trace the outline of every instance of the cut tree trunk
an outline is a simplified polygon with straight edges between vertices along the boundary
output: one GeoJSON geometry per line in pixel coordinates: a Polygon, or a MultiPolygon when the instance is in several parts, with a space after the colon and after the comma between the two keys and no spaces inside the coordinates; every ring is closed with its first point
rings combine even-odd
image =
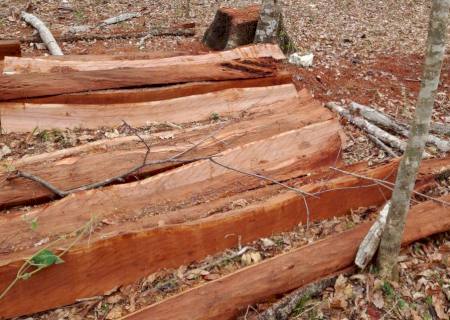
{"type": "MultiPolygon", "coordinates": [[[[331,120],[333,116],[312,99],[306,91],[301,92],[299,99],[295,90],[276,88],[271,94],[283,98],[278,103],[274,98],[269,99],[268,89],[258,91],[262,96],[250,95],[245,92],[227,91],[227,95],[216,94],[203,98],[197,98],[200,103],[196,105],[196,112],[191,120],[201,122],[209,119],[212,112],[211,104],[220,105],[221,101],[229,103],[228,107],[237,106],[225,116],[236,120],[230,122],[224,127],[222,122],[193,128],[188,130],[175,130],[171,132],[156,133],[145,138],[152,146],[151,160],[166,159],[188,148],[193,143],[200,141],[216,130],[222,127],[215,135],[215,139],[210,139],[184,157],[191,158],[206,156],[249,142],[263,139],[282,132],[300,128],[309,123],[331,120]],[[243,118],[239,116],[257,100],[259,105],[252,108],[252,116],[243,118]],[[228,102],[231,94],[235,97],[233,102],[228,102]],[[172,137],[168,142],[163,137],[172,137]],[[202,108],[206,109],[204,113],[200,112],[202,108]]],[[[73,148],[26,158],[11,164],[17,169],[42,178],[62,190],[68,190],[116,176],[142,163],[146,150],[137,137],[123,137],[111,140],[99,141],[73,148]]],[[[0,174],[0,209],[15,205],[39,202],[49,199],[54,195],[51,191],[35,182],[22,178],[8,178],[9,173],[0,174]]],[[[167,163],[147,167],[132,174],[132,178],[143,178],[178,165],[173,163],[167,163]]],[[[183,108],[183,99],[178,99],[173,112],[165,115],[178,114],[183,108]]],[[[191,104],[190,98],[186,103],[191,104]]]]}
{"type": "Polygon", "coordinates": [[[228,89],[222,91],[167,100],[147,102],[106,105],[79,105],[45,104],[7,103],[0,105],[2,117],[2,129],[7,132],[30,132],[37,127],[42,129],[89,128],[99,128],[105,126],[120,126],[124,120],[134,127],[143,126],[156,122],[188,123],[199,119],[208,120],[214,112],[220,116],[225,116],[238,110],[244,110],[256,105],[266,104],[284,100],[283,93],[289,96],[296,95],[296,89],[292,83],[280,86],[253,88],[228,89]],[[235,103],[234,97],[243,104],[235,103]]]}
{"type": "Polygon", "coordinates": [[[48,49],[51,55],[64,55],[62,51],[51,32],[41,20],[32,14],[22,11],[21,16],[23,20],[35,28],[39,33],[41,39],[48,49]]]}
{"type": "Polygon", "coordinates": [[[260,44],[235,49],[227,51],[196,55],[189,55],[169,57],[156,59],[135,59],[129,60],[113,58],[109,60],[104,59],[92,61],[75,57],[62,59],[35,58],[9,58],[5,60],[4,74],[11,74],[38,73],[56,72],[83,71],[108,70],[122,68],[142,68],[179,66],[189,66],[207,63],[223,63],[238,59],[246,60],[247,59],[270,58],[274,60],[282,60],[286,58],[283,53],[277,45],[269,44],[260,44]]]}
{"type": "Polygon", "coordinates": [[[21,55],[21,51],[20,42],[16,40],[0,40],[0,60],[2,60],[7,56],[15,56],[20,57],[21,55]]]}
{"type": "Polygon", "coordinates": [[[241,8],[221,8],[217,11],[213,21],[206,31],[202,41],[209,47],[215,50],[223,50],[253,43],[261,9],[260,5],[252,5],[252,6],[241,8]]]}
{"type": "Polygon", "coordinates": [[[261,78],[236,80],[214,81],[193,82],[179,85],[172,85],[155,88],[133,89],[107,90],[102,90],[91,92],[58,95],[47,97],[13,100],[10,102],[21,102],[37,104],[77,104],[81,105],[86,104],[117,104],[146,102],[164,100],[219,91],[232,88],[262,87],[292,83],[292,73],[281,71],[274,76],[261,78]]]}
{"type": "MultiPolygon", "coordinates": [[[[63,73],[41,74],[25,74],[0,77],[0,85],[2,89],[0,93],[0,100],[8,100],[47,96],[62,94],[109,89],[114,89],[167,84],[183,83],[195,81],[220,81],[225,80],[258,78],[277,75],[276,63],[267,57],[264,61],[258,60],[236,60],[228,62],[195,64],[195,68],[190,68],[187,73],[185,64],[179,65],[159,66],[136,69],[118,69],[102,71],[79,71],[63,73]]],[[[4,104],[0,106],[3,115],[9,109],[14,113],[15,106],[9,106],[4,104]]]]}
{"type": "MultiPolygon", "coordinates": [[[[236,238],[226,236],[232,234],[240,235],[245,243],[276,233],[290,230],[307,219],[307,211],[303,199],[293,192],[281,193],[278,188],[272,192],[273,198],[252,204],[245,208],[226,212],[219,211],[210,216],[207,206],[195,208],[195,212],[208,210],[201,220],[186,222],[186,216],[180,213],[179,221],[158,223],[159,216],[149,217],[155,221],[153,225],[146,221],[137,222],[133,225],[115,224],[103,225],[100,234],[96,232],[64,256],[65,263],[52,267],[37,274],[28,280],[18,283],[0,302],[0,316],[10,317],[37,312],[73,302],[77,299],[101,294],[119,285],[129,283],[163,268],[174,268],[236,245],[236,238]],[[39,293],[42,299],[33,298],[39,293]]],[[[312,213],[311,221],[317,221],[347,214],[358,207],[367,207],[382,204],[389,191],[381,192],[377,186],[366,187],[367,181],[350,176],[340,176],[330,181],[324,181],[334,173],[327,172],[317,177],[318,182],[303,187],[304,191],[319,192],[320,199],[308,198],[308,206],[312,213]]],[[[8,254],[3,253],[0,269],[0,282],[6,286],[14,277],[24,258],[40,249],[34,247],[27,251],[8,254]]],[[[433,179],[434,173],[444,165],[450,165],[442,160],[431,160],[423,162],[422,175],[417,185],[425,184],[433,179]]],[[[398,161],[393,163],[359,173],[376,178],[392,180],[397,167],[398,161]]],[[[321,255],[326,261],[318,265],[329,273],[334,271],[328,268],[329,263],[340,265],[341,253],[336,252],[337,261],[332,260],[333,256],[321,255]]],[[[314,274],[316,268],[308,263],[291,263],[314,274]]],[[[52,230],[44,221],[38,219],[40,227],[36,230],[52,230]]],[[[276,272],[286,280],[292,277],[290,272],[276,272]]],[[[317,256],[318,251],[312,250],[310,255],[304,256],[305,261],[317,256]]],[[[355,253],[359,237],[351,241],[355,253]]],[[[19,223],[20,217],[6,217],[4,222],[13,219],[19,223]]],[[[257,193],[257,199],[267,199],[264,194],[257,193]]],[[[291,289],[307,283],[295,282],[291,289]]],[[[64,218],[65,212],[60,211],[56,216],[64,218]]],[[[263,283],[270,283],[273,277],[267,277],[263,283]]],[[[330,243],[330,249],[335,248],[333,244],[339,236],[330,243]]],[[[354,254],[347,258],[350,264],[354,254]]],[[[420,230],[428,229],[425,223],[420,230]]],[[[242,306],[229,304],[233,308],[242,306]]],[[[445,221],[439,227],[445,228],[445,221]]],[[[361,240],[364,235],[364,231],[360,233],[361,240]]],[[[24,231],[31,234],[30,228],[24,231]]],[[[430,215],[436,214],[430,209],[430,215]]],[[[64,242],[58,245],[64,248],[64,242]]],[[[349,253],[344,250],[344,257],[349,253]]],[[[241,192],[240,199],[244,196],[241,192]]]]}
{"type": "Polygon", "coordinates": [[[298,50],[288,35],[284,25],[282,8],[277,2],[276,0],[264,0],[260,16],[258,22],[253,43],[277,43],[285,54],[290,54],[298,50]]]}
{"type": "MultiPolygon", "coordinates": [[[[307,284],[352,265],[358,245],[370,227],[370,223],[365,223],[353,229],[267,260],[260,263],[240,270],[221,278],[184,292],[154,304],[125,317],[124,320],[170,319],[189,320],[212,319],[234,319],[250,305],[307,284]]],[[[447,231],[450,227],[450,216],[447,209],[429,200],[412,208],[408,218],[402,241],[404,245],[436,233],[447,231]]],[[[442,198],[450,201],[450,195],[442,198]]]]}

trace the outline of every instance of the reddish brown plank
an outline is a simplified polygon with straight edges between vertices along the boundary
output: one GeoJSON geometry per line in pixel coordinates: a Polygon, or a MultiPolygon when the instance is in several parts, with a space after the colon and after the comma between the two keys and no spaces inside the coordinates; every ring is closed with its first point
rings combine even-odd
{"type": "Polygon", "coordinates": [[[133,127],[144,126],[156,122],[188,123],[198,121],[204,121],[209,119],[212,113],[216,113],[223,117],[261,105],[265,105],[298,96],[294,84],[286,85],[255,88],[233,88],[221,91],[167,100],[136,103],[128,103],[108,105],[102,104],[93,105],[61,104],[40,104],[6,103],[0,106],[2,118],[2,129],[7,132],[30,132],[35,129],[96,128],[107,126],[117,127],[121,125],[124,119],[133,127]]]}
{"type": "MultiPolygon", "coordinates": [[[[239,117],[240,113],[245,109],[246,103],[243,95],[241,100],[235,94],[235,100],[228,103],[245,108],[237,110],[227,116],[236,119],[225,126],[221,123],[200,127],[195,127],[189,131],[183,130],[176,130],[172,131],[173,138],[169,140],[159,139],[157,134],[146,137],[152,146],[151,160],[167,158],[190,147],[189,142],[201,141],[210,134],[218,130],[214,139],[209,139],[185,157],[190,158],[205,156],[219,152],[250,142],[264,139],[290,130],[299,129],[312,123],[333,119],[333,115],[315,101],[311,97],[306,91],[301,92],[298,98],[295,90],[289,91],[280,89],[276,90],[286,100],[274,103],[266,96],[267,90],[261,91],[262,95],[257,100],[259,105],[252,108],[253,117],[239,117]]],[[[146,151],[142,143],[135,137],[128,137],[92,143],[77,147],[31,157],[12,163],[15,168],[40,177],[63,190],[67,190],[103,180],[120,174],[135,166],[141,164],[146,151]]],[[[0,174],[0,210],[15,205],[40,202],[50,199],[53,195],[51,191],[30,180],[22,178],[8,179],[9,173],[0,174]]],[[[133,177],[143,178],[176,166],[173,162],[160,165],[149,166],[139,172],[133,174],[133,177]]],[[[204,118],[198,117],[197,121],[208,120],[211,111],[204,113],[204,118]]],[[[216,96],[215,105],[220,104],[220,96],[216,96]]],[[[196,109],[202,108],[200,103],[196,109]]]]}
{"type": "MultiPolygon", "coordinates": [[[[140,232],[130,232],[137,227],[120,230],[117,235],[103,238],[101,234],[92,236],[88,245],[82,244],[64,257],[66,263],[55,266],[37,274],[25,282],[18,283],[0,304],[0,316],[9,317],[32,313],[72,303],[78,298],[98,295],[119,285],[128,283],[162,268],[176,267],[236,245],[236,239],[225,236],[230,233],[241,235],[244,243],[275,233],[292,229],[300,222],[306,222],[306,211],[303,199],[292,193],[284,193],[261,203],[257,203],[243,209],[216,214],[208,218],[186,223],[163,226],[140,232]],[[33,298],[39,293],[40,299],[33,298]]],[[[314,221],[346,214],[351,209],[382,204],[390,192],[381,193],[378,187],[374,186],[357,189],[353,187],[367,185],[368,182],[353,177],[343,176],[327,182],[312,184],[303,188],[307,191],[331,190],[320,195],[321,199],[308,199],[308,204],[314,221]]],[[[0,283],[7,285],[14,277],[24,258],[23,254],[3,258],[3,264],[0,268],[0,283]]],[[[424,161],[418,185],[429,182],[435,172],[441,169],[442,161],[424,161]]],[[[397,163],[393,163],[371,170],[361,172],[372,177],[393,179],[397,163]]],[[[332,272],[328,267],[328,261],[320,267],[325,269],[325,274],[332,272]]],[[[234,312],[242,305],[238,304],[232,307],[234,312]]],[[[293,286],[299,286],[303,283],[296,282],[293,286]]],[[[444,219],[444,224],[438,223],[441,228],[446,225],[444,219]]],[[[312,250],[315,255],[322,251],[312,250]]],[[[111,229],[104,232],[107,236],[111,229]]]]}
{"type": "Polygon", "coordinates": [[[209,81],[199,82],[194,82],[178,85],[173,85],[157,88],[130,89],[112,90],[106,90],[69,94],[65,94],[46,97],[14,100],[11,102],[22,102],[38,104],[106,104],[133,103],[163,100],[218,91],[233,88],[237,88],[260,87],[287,84],[292,82],[292,76],[290,73],[281,71],[275,76],[262,78],[207,82],[209,81]]]}
{"type": "Polygon", "coordinates": [[[12,57],[5,59],[4,74],[10,74],[40,73],[57,72],[78,71],[84,71],[107,70],[123,68],[143,68],[166,67],[177,65],[191,68],[205,63],[209,64],[220,63],[240,59],[244,60],[247,59],[270,58],[277,60],[281,60],[285,58],[284,54],[278,46],[273,44],[260,44],[242,47],[227,51],[209,53],[198,55],[179,56],[156,59],[144,59],[122,60],[114,58],[110,60],[102,59],[98,59],[95,61],[77,58],[70,60],[70,58],[50,59],[43,59],[36,57],[16,58],[12,57]]]}
{"type": "MultiPolygon", "coordinates": [[[[366,223],[349,231],[340,234],[267,260],[259,264],[245,268],[226,276],[157,303],[123,318],[129,320],[146,320],[150,319],[167,320],[233,319],[248,306],[277,294],[281,294],[302,286],[352,265],[359,245],[372,223],[366,223]]],[[[408,216],[402,243],[404,245],[431,235],[450,230],[450,209],[429,200],[412,208],[408,216]]],[[[450,202],[450,196],[446,196],[441,199],[450,202]]]]}
{"type": "Polygon", "coordinates": [[[258,78],[276,75],[276,63],[271,59],[260,60],[234,60],[229,62],[207,63],[196,64],[194,68],[183,65],[158,65],[153,67],[132,69],[121,69],[90,71],[72,71],[65,73],[37,74],[29,74],[6,76],[0,77],[0,101],[38,97],[107,89],[114,89],[169,84],[183,83],[197,81],[220,81],[225,80],[258,78]]]}

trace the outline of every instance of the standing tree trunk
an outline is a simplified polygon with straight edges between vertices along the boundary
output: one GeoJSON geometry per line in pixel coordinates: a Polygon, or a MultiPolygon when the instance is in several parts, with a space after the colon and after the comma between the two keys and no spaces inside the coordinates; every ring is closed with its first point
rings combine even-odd
{"type": "Polygon", "coordinates": [[[407,147],[399,167],[395,186],[391,201],[391,205],[388,216],[386,228],[383,233],[381,240],[378,257],[378,262],[381,277],[389,279],[397,278],[398,274],[396,266],[407,213],[414,184],[428,135],[436,91],[438,87],[444,54],[450,5],[450,0],[433,0],[430,18],[425,61],[423,71],[421,87],[416,107],[415,116],[411,128],[407,147]]]}

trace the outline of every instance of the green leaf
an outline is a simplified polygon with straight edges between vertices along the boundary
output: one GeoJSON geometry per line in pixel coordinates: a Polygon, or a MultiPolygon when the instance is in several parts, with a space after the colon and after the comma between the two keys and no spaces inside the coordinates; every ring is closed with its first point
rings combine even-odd
{"type": "Polygon", "coordinates": [[[37,217],[36,217],[30,221],[30,226],[33,231],[35,231],[38,227],[37,217]]]}
{"type": "Polygon", "coordinates": [[[47,267],[52,265],[55,264],[60,264],[65,262],[51,251],[47,249],[44,249],[39,252],[31,258],[31,264],[35,266],[43,267],[47,267]]]}

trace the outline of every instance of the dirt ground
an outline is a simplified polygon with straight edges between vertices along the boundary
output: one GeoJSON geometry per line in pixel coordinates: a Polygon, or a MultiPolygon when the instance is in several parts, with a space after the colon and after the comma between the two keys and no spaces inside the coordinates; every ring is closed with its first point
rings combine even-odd
{"type": "MultiPolygon", "coordinates": [[[[358,1],[354,0],[282,0],[287,31],[301,53],[314,52],[314,66],[308,69],[286,66],[292,71],[297,88],[308,88],[319,101],[352,101],[372,106],[405,122],[412,118],[419,88],[428,17],[431,1],[413,0],[358,1]]],[[[88,34],[115,34],[116,38],[108,40],[86,40],[61,42],[61,47],[65,54],[119,54],[145,51],[182,50],[197,52],[206,50],[201,43],[202,34],[219,6],[247,6],[255,1],[184,0],[67,0],[69,9],[61,10],[62,0],[1,0],[0,5],[0,39],[23,39],[22,49],[24,56],[37,56],[47,54],[40,46],[33,29],[20,20],[20,11],[26,8],[41,18],[57,36],[67,35],[70,27],[84,25],[93,27],[88,34]],[[195,21],[196,33],[195,37],[150,37],[143,48],[139,45],[140,37],[150,30],[174,26],[195,21]],[[103,28],[96,27],[102,20],[125,12],[140,12],[141,17],[103,28]]],[[[402,251],[401,279],[394,283],[379,282],[373,272],[361,273],[349,278],[341,278],[335,286],[326,290],[320,297],[312,297],[300,303],[291,319],[450,319],[450,235],[446,233],[414,244],[402,251]],[[372,287],[370,294],[365,290],[372,287]]],[[[203,282],[212,280],[247,264],[242,255],[219,264],[228,253],[223,253],[192,265],[150,276],[105,296],[23,319],[115,319],[139,307],[203,282]]],[[[259,254],[259,258],[249,260],[253,263],[283,251],[362,222],[351,217],[325,223],[308,231],[303,229],[249,245],[259,254]]],[[[98,132],[67,132],[65,136],[49,140],[38,133],[27,137],[0,138],[0,149],[4,143],[11,147],[12,140],[27,140],[27,148],[35,148],[41,152],[78,144],[72,134],[103,138],[116,129],[111,128],[98,132]],[[42,148],[42,139],[47,144],[42,148]]],[[[344,156],[347,163],[363,160],[371,162],[384,160],[385,156],[360,131],[349,125],[344,125],[349,141],[344,156]]],[[[450,123],[450,59],[447,53],[433,115],[433,121],[450,123]]],[[[445,179],[434,193],[438,195],[448,194],[450,190],[450,179],[445,179]]],[[[267,305],[252,306],[250,313],[262,311],[267,305]]],[[[19,145],[20,152],[32,154],[33,150],[23,151],[24,147],[19,145]]]]}

